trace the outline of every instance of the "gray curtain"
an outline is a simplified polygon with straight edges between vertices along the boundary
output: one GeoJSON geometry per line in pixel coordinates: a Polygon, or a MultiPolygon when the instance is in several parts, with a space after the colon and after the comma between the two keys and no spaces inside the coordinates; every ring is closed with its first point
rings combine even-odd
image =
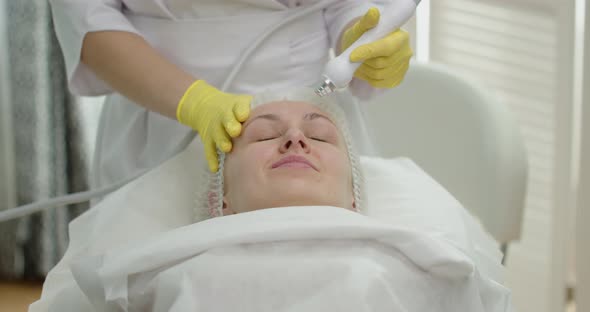
{"type": "MultiPolygon", "coordinates": [[[[17,200],[20,205],[67,193],[87,190],[88,163],[80,114],[75,98],[68,93],[63,58],[52,26],[50,6],[46,0],[8,0],[6,4],[8,46],[10,61],[11,108],[14,126],[17,200]]],[[[0,278],[42,279],[63,255],[68,243],[67,227],[69,222],[88,208],[85,203],[50,210],[17,220],[0,224],[0,278]]]]}

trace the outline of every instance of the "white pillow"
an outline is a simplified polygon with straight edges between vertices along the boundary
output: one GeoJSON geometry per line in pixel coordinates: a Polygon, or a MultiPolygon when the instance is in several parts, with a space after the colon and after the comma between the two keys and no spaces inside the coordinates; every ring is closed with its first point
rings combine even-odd
{"type": "Polygon", "coordinates": [[[370,157],[361,157],[361,165],[364,171],[368,203],[367,214],[372,217],[391,224],[416,228],[444,238],[459,247],[466,247],[467,236],[461,215],[462,208],[459,202],[446,191],[411,160],[406,158],[399,158],[389,159],[370,157]]]}

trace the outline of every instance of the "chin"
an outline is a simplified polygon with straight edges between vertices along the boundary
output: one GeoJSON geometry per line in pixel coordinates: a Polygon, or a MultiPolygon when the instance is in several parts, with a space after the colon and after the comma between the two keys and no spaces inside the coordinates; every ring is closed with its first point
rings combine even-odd
{"type": "Polygon", "coordinates": [[[310,186],[309,185],[302,187],[294,187],[277,189],[268,196],[266,200],[269,200],[269,206],[275,207],[298,206],[341,206],[328,198],[326,196],[325,192],[318,192],[317,190],[322,188],[317,188],[314,190],[310,190],[310,186]]]}
{"type": "Polygon", "coordinates": [[[342,205],[341,202],[329,195],[331,187],[325,183],[318,181],[317,176],[313,178],[308,176],[287,175],[279,177],[273,177],[271,186],[267,188],[266,196],[260,198],[268,204],[263,206],[272,207],[299,206],[333,206],[353,209],[351,207],[344,207],[350,205],[342,205]]]}
{"type": "Polygon", "coordinates": [[[328,187],[319,183],[316,180],[307,178],[289,177],[289,178],[273,181],[274,183],[273,188],[275,192],[287,194],[292,194],[300,196],[303,195],[313,195],[314,193],[321,192],[318,190],[324,190],[328,187]]]}

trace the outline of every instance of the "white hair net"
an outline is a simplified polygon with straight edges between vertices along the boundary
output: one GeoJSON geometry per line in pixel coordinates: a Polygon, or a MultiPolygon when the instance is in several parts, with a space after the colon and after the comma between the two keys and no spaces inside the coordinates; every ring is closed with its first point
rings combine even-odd
{"type": "MultiPolygon", "coordinates": [[[[347,121],[342,110],[338,104],[338,95],[334,95],[327,97],[318,97],[311,88],[297,88],[279,92],[266,92],[255,95],[252,102],[252,109],[263,104],[281,101],[290,101],[305,102],[314,105],[329,115],[343,136],[347,149],[351,170],[353,195],[355,203],[355,209],[359,212],[364,212],[366,205],[365,193],[363,189],[364,185],[359,158],[354,145],[347,121]]],[[[219,170],[215,173],[210,173],[207,168],[203,168],[205,177],[204,181],[208,181],[208,186],[197,195],[197,201],[195,207],[195,221],[201,221],[213,217],[222,216],[224,180],[224,168],[225,154],[218,150],[219,160],[219,170]]]]}

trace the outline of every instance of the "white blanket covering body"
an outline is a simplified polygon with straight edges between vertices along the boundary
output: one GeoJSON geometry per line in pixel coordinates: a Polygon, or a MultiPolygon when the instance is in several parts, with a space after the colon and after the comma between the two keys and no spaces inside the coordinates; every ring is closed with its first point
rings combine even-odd
{"type": "Polygon", "coordinates": [[[462,312],[507,311],[509,306],[509,292],[491,279],[482,278],[474,264],[463,252],[444,239],[407,228],[383,223],[341,208],[329,207],[290,207],[270,209],[213,219],[173,230],[141,243],[123,247],[100,256],[83,258],[72,265],[74,277],[95,308],[100,311],[353,311],[445,311],[462,312]]]}

